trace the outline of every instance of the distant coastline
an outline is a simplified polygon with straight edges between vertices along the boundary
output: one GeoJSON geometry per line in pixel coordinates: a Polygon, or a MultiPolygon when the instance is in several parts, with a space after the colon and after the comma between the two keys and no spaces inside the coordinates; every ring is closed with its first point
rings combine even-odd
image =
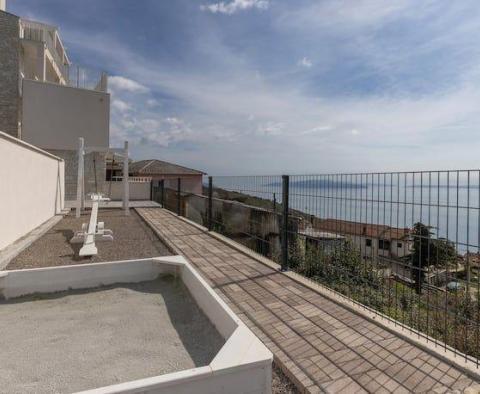
{"type": "MultiPolygon", "coordinates": [[[[328,189],[339,188],[364,189],[370,185],[358,183],[346,182],[331,181],[323,179],[312,179],[308,180],[289,181],[289,187],[297,187],[311,189],[323,189],[330,188],[328,189]]],[[[274,182],[266,185],[272,187],[281,187],[283,183],[279,182],[274,182]]]]}

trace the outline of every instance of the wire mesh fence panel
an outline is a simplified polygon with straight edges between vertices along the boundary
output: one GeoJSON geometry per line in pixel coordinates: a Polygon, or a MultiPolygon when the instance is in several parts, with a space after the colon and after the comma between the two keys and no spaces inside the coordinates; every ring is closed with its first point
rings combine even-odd
{"type": "Polygon", "coordinates": [[[171,182],[167,183],[163,181],[161,181],[152,186],[152,200],[156,202],[162,206],[162,207],[171,211],[177,213],[178,203],[177,205],[178,197],[178,193],[171,182]]]}
{"type": "Polygon", "coordinates": [[[479,171],[438,171],[428,172],[350,174],[290,176],[290,214],[299,217],[298,226],[289,229],[289,264],[290,268],[402,323],[452,347],[479,360],[479,278],[478,273],[479,253],[479,171]]]}
{"type": "MultiPolygon", "coordinates": [[[[396,323],[418,332],[439,345],[461,353],[477,362],[480,354],[480,250],[480,170],[451,171],[337,174],[278,176],[228,176],[212,178],[211,195],[206,190],[194,209],[189,207],[194,204],[187,201],[184,206],[184,214],[195,211],[198,222],[281,264],[286,264],[290,269],[343,294],[351,299],[384,315],[396,323]],[[211,206],[211,224],[208,218],[209,203],[211,206]]],[[[178,208],[173,198],[165,203],[165,207],[175,212],[178,208]]]]}
{"type": "Polygon", "coordinates": [[[227,236],[261,254],[279,262],[280,247],[281,197],[281,176],[240,176],[238,177],[212,177],[212,229],[227,236]]]}
{"type": "Polygon", "coordinates": [[[208,191],[201,181],[197,181],[193,183],[180,179],[180,184],[178,178],[173,178],[154,182],[152,189],[152,199],[165,208],[171,211],[187,218],[203,226],[207,227],[208,195],[208,191]]]}

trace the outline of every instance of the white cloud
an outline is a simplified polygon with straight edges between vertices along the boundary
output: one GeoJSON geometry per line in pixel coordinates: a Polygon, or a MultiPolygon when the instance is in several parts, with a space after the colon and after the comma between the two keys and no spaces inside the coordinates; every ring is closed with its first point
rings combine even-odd
{"type": "Polygon", "coordinates": [[[113,99],[111,106],[112,106],[113,110],[115,110],[121,113],[129,111],[131,108],[131,106],[129,104],[122,100],[118,99],[113,99]]]}
{"type": "Polygon", "coordinates": [[[171,117],[162,118],[160,114],[150,113],[145,113],[138,110],[141,105],[138,105],[137,110],[135,114],[129,114],[113,120],[111,129],[112,133],[112,139],[111,144],[114,146],[120,146],[122,141],[127,140],[131,142],[133,146],[139,146],[146,145],[163,147],[167,147],[174,143],[193,140],[193,134],[190,125],[182,119],[171,117]]]}
{"type": "Polygon", "coordinates": [[[189,124],[178,116],[167,116],[158,109],[160,104],[151,94],[151,89],[131,79],[120,76],[111,77],[110,89],[112,96],[111,141],[111,146],[121,146],[124,140],[130,141],[133,146],[145,146],[168,147],[172,144],[192,139],[192,131],[189,124]]]}
{"type": "Polygon", "coordinates": [[[308,68],[311,68],[313,65],[312,61],[306,57],[303,57],[303,58],[299,60],[297,64],[300,66],[308,68]]]}
{"type": "Polygon", "coordinates": [[[201,5],[200,8],[203,11],[207,11],[213,13],[218,13],[230,15],[242,10],[245,10],[254,8],[262,10],[266,10],[269,6],[269,0],[233,0],[228,3],[223,2],[214,3],[206,5],[201,5]]]}
{"type": "Polygon", "coordinates": [[[182,120],[179,119],[175,117],[167,117],[165,120],[165,122],[172,126],[174,126],[176,127],[183,123],[182,120]]]}
{"type": "Polygon", "coordinates": [[[110,90],[116,91],[118,90],[122,91],[126,91],[134,93],[146,93],[150,90],[148,88],[133,80],[120,76],[113,76],[109,78],[108,82],[109,84],[110,90]]]}
{"type": "MultiPolygon", "coordinates": [[[[475,133],[480,127],[480,119],[476,105],[480,100],[480,93],[472,87],[479,86],[480,75],[454,57],[445,58],[445,64],[462,77],[461,83],[448,83],[447,89],[417,94],[406,91],[385,91],[340,95],[303,89],[312,79],[297,80],[309,73],[295,73],[295,78],[273,78],[264,67],[259,73],[253,72],[261,66],[219,39],[202,34],[201,49],[208,48],[209,60],[221,65],[212,73],[199,62],[198,67],[176,67],[143,57],[120,42],[79,38],[75,45],[96,45],[92,49],[107,62],[114,62],[118,71],[149,87],[152,92],[174,98],[181,106],[168,113],[161,104],[162,115],[145,105],[148,95],[138,94],[134,103],[122,97],[134,109],[124,116],[112,118],[112,134],[133,141],[143,153],[150,146],[170,146],[176,142],[188,141],[197,147],[198,153],[180,152],[180,159],[216,172],[238,173],[326,171],[410,169],[476,166],[480,140],[475,133]],[[140,121],[153,118],[157,123],[140,121]],[[302,152],[301,161],[294,152],[302,152]]],[[[278,17],[274,25],[284,33],[293,32],[301,43],[311,41],[320,46],[323,37],[340,36],[333,51],[318,49],[323,58],[315,67],[326,64],[333,68],[339,64],[339,53],[347,53],[349,59],[360,54],[366,65],[375,65],[374,76],[386,70],[385,75],[409,65],[407,60],[416,53],[442,49],[447,42],[454,42],[466,49],[474,40],[475,18],[470,23],[458,24],[424,17],[421,33],[431,29],[433,23],[441,33],[414,45],[407,41],[401,49],[389,45],[392,37],[380,35],[378,40],[371,31],[399,16],[419,19],[419,13],[405,11],[413,7],[403,7],[403,1],[392,0],[391,8],[373,7],[374,1],[360,1],[351,7],[335,8],[332,1],[319,2],[317,12],[302,8],[301,15],[292,10],[294,21],[288,26],[278,17]],[[321,12],[326,10],[329,17],[320,18],[321,12]],[[326,36],[312,34],[324,29],[326,36]],[[343,40],[346,34],[353,40],[343,40]]],[[[305,54],[315,53],[312,48],[295,49],[284,59],[287,66],[305,54]]],[[[472,60],[480,60],[478,53],[471,49],[468,54],[472,60]]],[[[352,67],[352,77],[356,77],[364,71],[352,67]]],[[[344,80],[338,80],[339,90],[344,87],[344,80]]],[[[318,72],[316,83],[325,76],[318,72]]]]}
{"type": "Polygon", "coordinates": [[[147,106],[151,108],[155,107],[159,105],[158,101],[154,99],[148,99],[146,102],[147,106]]]}
{"type": "Polygon", "coordinates": [[[306,135],[311,134],[315,134],[325,132],[332,130],[332,127],[330,126],[317,126],[303,131],[301,134],[306,135]]]}
{"type": "Polygon", "coordinates": [[[370,28],[377,29],[388,23],[402,13],[407,12],[413,8],[420,12],[425,8],[429,6],[429,1],[425,1],[420,4],[415,0],[390,0],[386,2],[383,0],[358,0],[354,1],[346,0],[326,0],[313,2],[308,5],[301,7],[291,8],[283,15],[279,18],[278,22],[290,26],[298,26],[304,29],[323,29],[327,28],[331,31],[335,30],[347,32],[361,28],[370,28]]]}
{"type": "Polygon", "coordinates": [[[257,127],[257,131],[261,134],[265,135],[274,136],[281,135],[284,130],[285,126],[285,124],[281,122],[276,122],[270,121],[263,124],[261,124],[257,127]]]}

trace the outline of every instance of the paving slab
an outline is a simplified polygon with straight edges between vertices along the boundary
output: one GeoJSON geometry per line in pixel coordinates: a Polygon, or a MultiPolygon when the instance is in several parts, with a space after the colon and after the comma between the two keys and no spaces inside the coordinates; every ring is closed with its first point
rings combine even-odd
{"type": "Polygon", "coordinates": [[[334,392],[341,393],[376,392],[394,393],[409,392],[419,393],[436,391],[441,392],[462,391],[475,383],[473,379],[457,368],[448,364],[380,326],[329,299],[272,268],[245,254],[163,209],[139,208],[138,212],[155,230],[159,237],[190,261],[215,290],[264,343],[273,353],[276,361],[291,380],[304,392],[334,392]]]}

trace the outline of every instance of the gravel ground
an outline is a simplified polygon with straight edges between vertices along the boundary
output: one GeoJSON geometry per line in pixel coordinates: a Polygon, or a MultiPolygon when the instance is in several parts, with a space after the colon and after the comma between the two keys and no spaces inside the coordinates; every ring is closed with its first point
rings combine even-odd
{"type": "Polygon", "coordinates": [[[294,385],[283,373],[275,364],[273,364],[272,373],[272,394],[298,394],[300,393],[294,385]]]}
{"type": "Polygon", "coordinates": [[[99,221],[105,221],[105,227],[113,231],[114,242],[97,242],[98,255],[87,258],[80,258],[77,253],[83,244],[70,244],[70,240],[76,231],[80,230],[82,223],[88,223],[90,215],[88,211],[77,219],[73,213],[64,218],[44,235],[10,262],[6,269],[8,270],[88,263],[97,262],[163,256],[171,254],[165,246],[134,210],[130,210],[130,216],[124,216],[123,210],[117,209],[100,209],[99,214],[99,221]]]}
{"type": "MultiPolygon", "coordinates": [[[[131,209],[129,217],[125,217],[121,209],[100,209],[99,214],[99,220],[105,222],[105,226],[114,232],[114,242],[97,243],[99,254],[90,258],[78,258],[78,252],[82,244],[70,244],[69,241],[75,232],[81,229],[81,224],[89,221],[89,213],[84,214],[80,219],[76,219],[73,212],[63,219],[43,236],[12,260],[6,269],[21,269],[97,262],[171,255],[166,247],[143,221],[135,211],[131,209]]],[[[272,377],[272,392],[276,394],[295,394],[300,393],[279,368],[274,365],[272,377]]],[[[0,304],[0,317],[4,305],[0,304]]],[[[148,353],[143,357],[150,357],[148,353]]]]}
{"type": "Polygon", "coordinates": [[[1,372],[1,393],[35,393],[74,392],[167,373],[209,364],[225,341],[197,306],[182,283],[169,275],[150,282],[104,287],[92,290],[74,291],[26,297],[0,302],[0,331],[2,335],[0,358],[1,372]]]}

